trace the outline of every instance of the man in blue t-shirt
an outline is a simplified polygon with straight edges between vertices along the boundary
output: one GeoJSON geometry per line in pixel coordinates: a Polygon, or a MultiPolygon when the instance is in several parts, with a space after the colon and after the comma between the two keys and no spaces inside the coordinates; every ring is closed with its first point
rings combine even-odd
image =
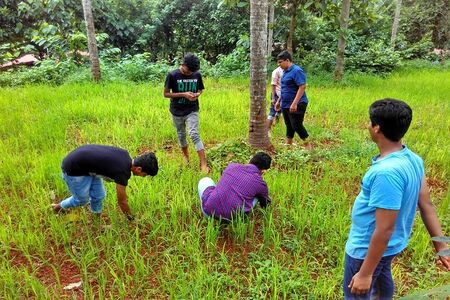
{"type": "MultiPolygon", "coordinates": [[[[277,63],[284,71],[281,80],[281,96],[277,101],[275,105],[275,110],[281,109],[286,127],[286,144],[291,145],[296,132],[304,142],[309,136],[307,131],[303,124],[305,114],[308,103],[307,95],[305,91],[306,87],[306,75],[303,69],[293,63],[291,54],[287,51],[283,51],[277,55],[277,63]]],[[[312,145],[306,141],[305,148],[310,149],[312,145]]]]}
{"type": "MultiPolygon", "coordinates": [[[[371,138],[376,144],[380,152],[372,161],[372,165],[362,179],[361,190],[355,201],[352,212],[352,223],[345,250],[344,277],[343,287],[345,299],[371,299],[374,295],[380,299],[392,299],[394,292],[394,284],[391,273],[391,263],[393,258],[407,247],[416,211],[418,205],[424,223],[431,236],[443,236],[439,221],[430,197],[422,159],[402,144],[401,139],[407,131],[412,119],[412,109],[403,101],[392,99],[382,99],[374,102],[369,108],[370,122],[368,128],[371,138]]],[[[437,252],[447,249],[447,244],[434,242],[434,246],[437,252]]],[[[446,268],[450,271],[450,258],[441,256],[440,260],[446,268]]]]}

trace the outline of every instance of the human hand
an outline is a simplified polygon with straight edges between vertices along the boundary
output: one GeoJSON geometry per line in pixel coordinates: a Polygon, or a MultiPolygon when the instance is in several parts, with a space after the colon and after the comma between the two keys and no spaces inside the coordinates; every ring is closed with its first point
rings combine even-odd
{"type": "Polygon", "coordinates": [[[447,270],[448,271],[450,271],[450,257],[446,256],[439,256],[439,259],[438,263],[443,265],[447,270]]]}
{"type": "Polygon", "coordinates": [[[196,99],[196,97],[194,93],[192,92],[185,92],[184,95],[184,97],[190,101],[195,101],[196,99]]]}
{"type": "Polygon", "coordinates": [[[274,98],[272,94],[271,98],[271,102],[274,106],[276,102],[275,96],[274,98]]]}
{"type": "Polygon", "coordinates": [[[278,100],[275,104],[274,108],[275,108],[276,111],[279,111],[280,109],[280,100],[278,100]]]}
{"type": "Polygon", "coordinates": [[[362,276],[358,271],[353,277],[349,285],[347,286],[351,289],[351,293],[354,294],[359,295],[363,295],[368,293],[371,285],[372,279],[372,275],[368,276],[362,276]]]}
{"type": "MultiPolygon", "coordinates": [[[[436,242],[433,237],[433,241],[435,248],[435,250],[438,256],[437,264],[441,266],[442,266],[449,271],[450,271],[450,263],[449,248],[447,244],[447,243],[440,241],[436,240],[436,242]]],[[[437,237],[436,237],[437,240],[439,238],[437,237]]],[[[443,238],[446,239],[446,237],[443,238]]]]}
{"type": "Polygon", "coordinates": [[[289,112],[297,112],[297,103],[293,102],[291,105],[289,110],[291,111],[289,112]]]}

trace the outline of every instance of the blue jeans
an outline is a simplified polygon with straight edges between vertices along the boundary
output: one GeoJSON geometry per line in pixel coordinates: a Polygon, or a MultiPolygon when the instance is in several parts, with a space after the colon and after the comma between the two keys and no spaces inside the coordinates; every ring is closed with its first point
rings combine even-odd
{"type": "Polygon", "coordinates": [[[359,295],[351,294],[351,289],[348,287],[353,277],[360,269],[364,260],[352,258],[347,254],[345,254],[344,271],[344,278],[343,287],[345,299],[352,299],[356,300],[371,299],[387,300],[392,299],[395,287],[391,272],[391,267],[392,259],[397,255],[382,257],[375,270],[372,279],[371,287],[369,291],[366,295],[359,295]]]}
{"type": "MultiPolygon", "coordinates": [[[[198,192],[200,200],[200,204],[202,212],[206,217],[211,217],[204,211],[203,206],[203,202],[202,197],[205,190],[210,187],[215,187],[216,185],[214,181],[210,178],[208,177],[204,177],[199,181],[198,188],[198,192]]],[[[255,197],[253,201],[252,208],[253,206],[254,208],[258,201],[259,200],[255,197]]],[[[222,219],[230,221],[229,220],[225,218],[222,219]]]]}
{"type": "Polygon", "coordinates": [[[210,217],[209,216],[204,210],[203,207],[203,203],[202,196],[205,190],[209,187],[215,187],[216,185],[214,181],[210,178],[208,177],[204,177],[199,181],[198,188],[198,192],[200,200],[200,204],[202,212],[206,217],[210,217]]]}
{"type": "Polygon", "coordinates": [[[97,176],[70,176],[63,172],[63,178],[67,185],[69,190],[72,195],[61,202],[60,204],[63,209],[67,209],[73,207],[84,206],[90,202],[90,206],[91,212],[96,213],[101,213],[104,199],[106,195],[106,192],[101,177],[97,176]]]}
{"type": "MultiPolygon", "coordinates": [[[[281,109],[278,111],[275,110],[274,105],[271,101],[270,108],[270,109],[268,117],[269,120],[272,120],[277,116],[281,115],[281,109]]],[[[275,103],[278,99],[278,98],[276,95],[275,99],[275,103]]]]}

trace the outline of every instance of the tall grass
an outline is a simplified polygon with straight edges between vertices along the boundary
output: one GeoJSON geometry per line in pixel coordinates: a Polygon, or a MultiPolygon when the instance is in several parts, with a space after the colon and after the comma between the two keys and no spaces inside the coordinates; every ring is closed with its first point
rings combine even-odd
{"type": "MultiPolygon", "coordinates": [[[[273,201],[267,210],[257,209],[251,218],[236,220],[228,226],[202,218],[196,186],[201,176],[195,154],[190,166],[183,166],[168,108],[169,101],[163,97],[162,85],[122,83],[65,85],[57,87],[39,86],[0,90],[0,181],[2,188],[0,192],[0,296],[6,299],[106,298],[115,299],[219,299],[293,299],[300,298],[323,299],[340,299],[344,248],[350,224],[350,211],[363,175],[377,151],[367,134],[368,107],[374,100],[385,97],[399,98],[408,102],[414,110],[413,123],[403,142],[424,158],[434,200],[445,232],[450,233],[449,187],[450,165],[450,71],[422,70],[395,73],[384,79],[360,75],[351,77],[343,84],[323,84],[319,78],[312,78],[307,91],[310,101],[305,123],[311,134],[315,149],[307,152],[299,148],[287,149],[283,147],[284,125],[277,125],[272,132],[272,141],[277,149],[273,168],[265,174],[273,201]],[[162,169],[155,178],[132,178],[128,188],[130,205],[137,218],[130,224],[117,209],[114,185],[106,183],[107,193],[102,219],[94,219],[85,208],[76,209],[65,215],[54,215],[49,209],[50,203],[69,195],[61,177],[60,164],[63,157],[77,146],[86,143],[110,144],[128,149],[133,156],[148,149],[156,152],[162,169]],[[81,289],[66,291],[64,287],[79,280],[83,282],[81,289]]],[[[206,80],[206,89],[200,100],[200,130],[213,170],[211,177],[217,180],[228,161],[246,162],[253,152],[245,143],[248,128],[249,82],[246,78],[206,80]]],[[[450,277],[435,266],[431,242],[421,221],[417,219],[409,247],[395,261],[393,271],[399,296],[448,284],[450,277]]]]}

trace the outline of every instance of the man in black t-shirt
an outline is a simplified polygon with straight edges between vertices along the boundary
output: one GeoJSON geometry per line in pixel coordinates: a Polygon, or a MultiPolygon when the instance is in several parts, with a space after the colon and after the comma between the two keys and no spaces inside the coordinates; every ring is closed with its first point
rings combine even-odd
{"type": "Polygon", "coordinates": [[[189,162],[188,146],[186,136],[186,126],[187,126],[190,137],[195,147],[199,157],[201,170],[207,173],[209,172],[204,147],[199,134],[199,104],[198,99],[204,88],[201,74],[198,71],[200,67],[199,59],[193,54],[189,53],[184,56],[183,62],[178,69],[168,73],[165,83],[164,93],[164,97],[170,98],[170,111],[172,115],[173,124],[176,129],[178,138],[182,151],[185,162],[189,162]]]}
{"type": "Polygon", "coordinates": [[[55,212],[73,207],[82,206],[90,203],[91,212],[99,214],[102,210],[104,198],[106,194],[102,179],[115,182],[119,207],[129,220],[133,219],[130,209],[128,205],[126,190],[131,173],[137,176],[155,176],[158,171],[158,163],[154,153],[147,153],[136,157],[132,159],[127,151],[117,147],[98,145],[83,145],[74,150],[65,157],[62,163],[62,167],[63,177],[72,195],[66,199],[57,204],[51,204],[55,212]]]}

